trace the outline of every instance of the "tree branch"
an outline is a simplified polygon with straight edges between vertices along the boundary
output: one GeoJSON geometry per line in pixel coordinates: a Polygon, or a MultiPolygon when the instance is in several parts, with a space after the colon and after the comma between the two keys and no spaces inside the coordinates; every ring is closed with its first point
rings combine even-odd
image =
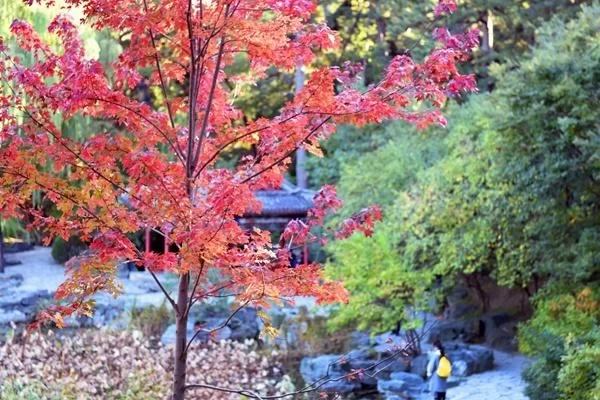
{"type": "Polygon", "coordinates": [[[209,330],[203,329],[197,329],[196,331],[188,343],[185,348],[184,353],[186,353],[193,342],[200,333],[206,333],[212,335],[213,333],[226,327],[236,314],[249,304],[251,300],[247,300],[241,305],[232,313],[229,316],[220,326],[214,328],[209,330]]]}
{"type": "Polygon", "coordinates": [[[217,56],[217,59],[214,72],[210,90],[205,111],[197,147],[193,160],[193,170],[195,167],[201,154],[203,140],[206,134],[210,112],[211,110],[219,74],[222,57],[225,46],[225,39],[226,38],[222,37],[217,56]]]}
{"type": "Polygon", "coordinates": [[[242,184],[246,183],[249,181],[265,172],[281,162],[292,155],[300,146],[303,143],[307,140],[319,129],[327,122],[332,119],[332,116],[329,116],[322,121],[305,136],[293,149],[288,152],[282,157],[255,173],[241,181],[242,184]]]}
{"type": "MultiPolygon", "coordinates": [[[[164,96],[168,114],[172,128],[175,128],[175,124],[172,112],[170,103],[168,97],[166,85],[165,80],[164,80],[160,63],[158,51],[155,41],[155,37],[151,28],[148,29],[151,41],[154,51],[154,56],[157,70],[159,77],[162,90],[164,96]]],[[[147,15],[148,13],[147,0],[143,0],[144,8],[147,15]]],[[[181,150],[179,147],[178,143],[177,143],[179,150],[181,150]]]]}
{"type": "Polygon", "coordinates": [[[176,302],[175,301],[166,290],[154,272],[153,272],[150,267],[146,268],[151,275],[154,280],[161,290],[166,298],[169,302],[176,313],[179,314],[179,313],[176,302]]]}

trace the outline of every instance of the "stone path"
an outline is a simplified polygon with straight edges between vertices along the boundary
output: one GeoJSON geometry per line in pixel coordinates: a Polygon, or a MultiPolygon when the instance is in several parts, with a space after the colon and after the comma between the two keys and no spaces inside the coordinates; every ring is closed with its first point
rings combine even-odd
{"type": "Polygon", "coordinates": [[[524,394],[525,384],[521,377],[521,373],[530,363],[530,359],[518,354],[512,354],[498,351],[494,351],[495,363],[495,369],[490,371],[470,376],[458,386],[448,390],[447,395],[447,400],[495,400],[499,399],[512,400],[528,400],[529,398],[524,394]]]}

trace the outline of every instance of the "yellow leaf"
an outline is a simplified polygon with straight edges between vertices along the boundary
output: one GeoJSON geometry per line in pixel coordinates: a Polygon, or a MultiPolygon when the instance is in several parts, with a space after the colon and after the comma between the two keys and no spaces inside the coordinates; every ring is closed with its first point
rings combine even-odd
{"type": "Polygon", "coordinates": [[[266,322],[270,322],[271,321],[271,317],[263,311],[258,309],[257,314],[262,320],[266,322]]]}

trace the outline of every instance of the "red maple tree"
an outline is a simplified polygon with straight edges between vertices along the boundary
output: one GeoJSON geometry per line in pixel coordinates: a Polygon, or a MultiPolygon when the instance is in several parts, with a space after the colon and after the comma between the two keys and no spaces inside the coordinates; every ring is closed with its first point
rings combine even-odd
{"type": "MultiPolygon", "coordinates": [[[[474,32],[455,37],[443,29],[434,33],[441,43],[419,64],[408,56],[394,57],[379,83],[362,92],[354,88],[357,76],[355,67],[315,68],[304,87],[271,119],[248,120],[234,104],[233,95],[224,82],[254,83],[263,76],[267,68],[294,69],[298,63],[309,66],[319,52],[335,48],[339,38],[327,26],[309,22],[316,2],[307,0],[65,0],[66,5],[83,8],[86,22],[98,30],[107,29],[130,37],[130,44],[111,66],[111,80],[97,60],[87,58],[76,27],[67,15],[55,17],[48,29],[58,37],[62,50],[55,53],[25,21],[15,21],[10,28],[21,49],[31,53],[34,63],[26,65],[10,53],[0,37],[0,73],[7,89],[0,97],[0,210],[5,217],[27,214],[35,228],[65,238],[76,235],[90,242],[91,252],[70,263],[67,280],[57,289],[56,300],[63,302],[40,313],[38,322],[51,320],[62,327],[64,316],[93,313],[92,295],[100,291],[116,294],[121,290],[115,273],[117,263],[125,259],[136,261],[150,272],[173,308],[177,324],[173,399],[183,399],[186,389],[187,319],[192,306],[227,288],[239,306],[268,306],[269,300],[301,295],[315,296],[321,301],[344,301],[346,294],[340,282],[324,282],[319,265],[307,263],[290,269],[289,244],[314,240],[309,229],[322,223],[326,212],[341,206],[332,187],[325,187],[315,198],[315,207],[306,222],[293,221],[283,234],[280,247],[272,243],[270,233],[259,229],[243,230],[235,218],[262,207],[253,194],[257,190],[280,186],[294,151],[300,147],[319,155],[319,142],[334,133],[337,124],[361,125],[399,118],[422,127],[446,123],[439,109],[449,96],[475,89],[474,77],[459,74],[456,64],[467,59],[479,36],[474,32]],[[66,136],[52,119],[58,113],[65,119],[78,115],[109,122],[112,127],[80,142],[66,136]],[[151,227],[177,247],[177,251],[158,254],[139,251],[127,234],[151,227]],[[141,81],[143,68],[148,84],[162,92],[162,105],[156,110],[130,95],[141,81]],[[255,152],[242,158],[233,170],[214,165],[222,153],[239,144],[253,146],[255,152]],[[49,216],[28,206],[33,191],[42,191],[58,212],[49,216]],[[177,295],[171,297],[155,274],[164,270],[179,274],[177,295]],[[250,66],[244,74],[228,75],[226,69],[242,53],[250,66]],[[221,282],[209,283],[206,273],[209,268],[219,269],[221,282]],[[68,167],[71,172],[68,178],[60,172],[68,167]]],[[[338,235],[347,236],[357,229],[368,235],[380,214],[378,208],[369,208],[344,223],[338,235]]],[[[443,0],[435,11],[436,16],[455,9],[454,1],[443,0]]]]}

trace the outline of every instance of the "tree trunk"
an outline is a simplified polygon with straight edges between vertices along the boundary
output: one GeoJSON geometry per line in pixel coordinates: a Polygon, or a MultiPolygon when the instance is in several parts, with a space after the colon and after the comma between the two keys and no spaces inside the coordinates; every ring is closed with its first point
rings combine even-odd
{"type": "Polygon", "coordinates": [[[190,273],[184,273],[179,280],[179,284],[177,302],[176,329],[176,338],[174,360],[173,391],[173,400],[184,400],[185,395],[187,360],[186,346],[187,344],[187,328],[188,316],[186,310],[189,299],[189,291],[190,273]]]}
{"type": "Polygon", "coordinates": [[[4,244],[3,233],[1,223],[0,224],[0,273],[4,273],[5,271],[4,248],[4,244]]]}
{"type": "Polygon", "coordinates": [[[483,37],[482,41],[481,48],[484,53],[488,53],[492,51],[494,46],[494,25],[493,14],[491,10],[487,10],[481,19],[482,23],[482,29],[483,37]]]}
{"type": "MultiPolygon", "coordinates": [[[[305,166],[307,155],[306,150],[302,148],[298,148],[296,151],[296,181],[298,188],[306,189],[308,185],[308,180],[307,171],[305,166]]],[[[300,63],[296,68],[295,77],[295,92],[297,93],[303,88],[304,84],[304,72],[303,67],[300,63]]]]}

